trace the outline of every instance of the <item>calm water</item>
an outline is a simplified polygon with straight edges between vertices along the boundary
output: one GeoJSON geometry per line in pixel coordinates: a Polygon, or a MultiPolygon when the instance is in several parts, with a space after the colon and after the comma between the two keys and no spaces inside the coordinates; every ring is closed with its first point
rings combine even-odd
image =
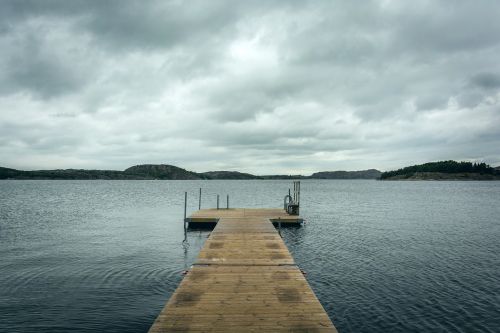
{"type": "MultiPolygon", "coordinates": [[[[191,266],[208,233],[193,232],[189,234],[189,248],[183,248],[183,192],[189,191],[189,212],[198,208],[197,193],[199,186],[204,188],[203,207],[214,206],[216,194],[230,195],[231,206],[260,207],[280,206],[291,181],[0,181],[0,332],[146,332],[182,278],[181,271],[191,266]]],[[[388,182],[366,181],[302,181],[302,212],[307,222],[303,228],[284,230],[284,238],[299,266],[307,272],[307,279],[340,332],[500,332],[500,182],[388,182]]]]}

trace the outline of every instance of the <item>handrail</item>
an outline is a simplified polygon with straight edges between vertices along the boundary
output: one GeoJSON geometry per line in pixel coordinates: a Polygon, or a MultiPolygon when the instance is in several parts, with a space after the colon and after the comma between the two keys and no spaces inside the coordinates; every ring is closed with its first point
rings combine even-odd
{"type": "Polygon", "coordinates": [[[286,196],[285,194],[284,201],[284,210],[287,211],[288,205],[291,201],[292,203],[292,199],[291,195],[287,194],[286,196]],[[287,198],[289,198],[288,202],[287,203],[287,198]]]}

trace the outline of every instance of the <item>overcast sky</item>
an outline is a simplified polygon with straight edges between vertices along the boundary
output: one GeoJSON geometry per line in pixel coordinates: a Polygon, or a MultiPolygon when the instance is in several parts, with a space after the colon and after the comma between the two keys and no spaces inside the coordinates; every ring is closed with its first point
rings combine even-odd
{"type": "Polygon", "coordinates": [[[500,166],[500,1],[402,1],[205,1],[42,1],[2,0],[0,4],[0,165],[20,169],[69,168],[123,169],[135,164],[168,163],[194,171],[235,170],[259,174],[284,173],[310,174],[315,171],[377,169],[386,170],[424,162],[449,159],[479,161],[500,166]]]}

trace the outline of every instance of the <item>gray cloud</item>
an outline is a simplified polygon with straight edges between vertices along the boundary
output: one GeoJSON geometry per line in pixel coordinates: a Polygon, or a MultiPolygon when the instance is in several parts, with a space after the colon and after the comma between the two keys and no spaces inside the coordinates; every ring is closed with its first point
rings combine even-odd
{"type": "Polygon", "coordinates": [[[376,168],[385,169],[432,160],[449,158],[479,160],[499,165],[500,91],[500,24],[496,17],[500,5],[490,1],[424,1],[411,4],[386,0],[364,2],[363,6],[347,1],[258,1],[246,2],[222,1],[31,1],[15,0],[0,3],[0,158],[6,166],[25,168],[58,167],[101,167],[122,169],[137,163],[171,163],[199,171],[228,168],[257,173],[290,172],[310,173],[318,170],[376,168]]]}
{"type": "Polygon", "coordinates": [[[0,87],[0,92],[9,94],[21,91],[28,91],[34,94],[38,97],[45,98],[56,97],[78,89],[84,85],[85,77],[82,73],[76,73],[75,66],[68,61],[64,61],[58,54],[47,49],[42,46],[40,41],[35,38],[28,37],[26,40],[17,40],[21,45],[17,51],[5,56],[2,81],[0,87]]]}
{"type": "Polygon", "coordinates": [[[498,73],[493,73],[486,72],[482,73],[479,73],[473,76],[471,80],[471,83],[481,88],[488,89],[496,89],[500,88],[500,74],[498,73]]]}

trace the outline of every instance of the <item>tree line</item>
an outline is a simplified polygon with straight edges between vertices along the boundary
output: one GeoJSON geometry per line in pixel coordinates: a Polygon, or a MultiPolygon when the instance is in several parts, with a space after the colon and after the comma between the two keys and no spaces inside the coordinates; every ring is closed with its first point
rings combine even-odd
{"type": "Polygon", "coordinates": [[[433,162],[405,167],[397,170],[385,172],[383,172],[379,178],[384,179],[396,176],[407,176],[409,177],[415,173],[422,172],[458,173],[471,173],[492,174],[496,174],[496,170],[489,165],[485,163],[459,162],[451,160],[443,161],[433,162]]]}

